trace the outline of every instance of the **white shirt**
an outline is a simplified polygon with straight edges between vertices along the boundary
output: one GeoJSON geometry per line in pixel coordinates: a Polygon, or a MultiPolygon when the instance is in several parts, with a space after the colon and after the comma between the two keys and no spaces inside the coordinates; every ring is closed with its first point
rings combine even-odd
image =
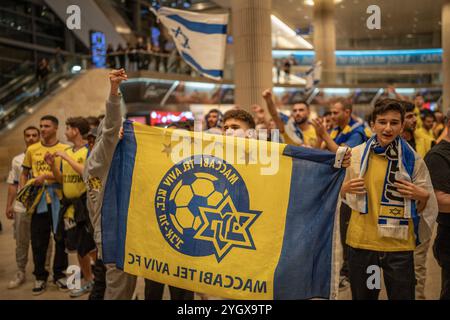
{"type": "MultiPolygon", "coordinates": [[[[11,163],[11,169],[8,176],[7,181],[8,184],[19,184],[20,174],[21,176],[22,170],[22,165],[25,157],[25,153],[22,153],[13,158],[13,159],[11,163]]],[[[19,202],[15,200],[14,205],[14,211],[17,213],[25,212],[26,210],[24,206],[19,202]]]]}

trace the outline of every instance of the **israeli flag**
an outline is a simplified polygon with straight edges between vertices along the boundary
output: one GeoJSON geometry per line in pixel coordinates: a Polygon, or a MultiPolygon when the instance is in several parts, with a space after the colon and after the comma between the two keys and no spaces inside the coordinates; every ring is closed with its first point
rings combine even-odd
{"type": "Polygon", "coordinates": [[[223,78],[223,74],[227,33],[228,14],[202,14],[181,10],[164,7],[162,7],[158,10],[151,10],[156,14],[158,18],[169,31],[173,38],[179,53],[185,61],[203,75],[212,79],[219,80],[223,78]]]}

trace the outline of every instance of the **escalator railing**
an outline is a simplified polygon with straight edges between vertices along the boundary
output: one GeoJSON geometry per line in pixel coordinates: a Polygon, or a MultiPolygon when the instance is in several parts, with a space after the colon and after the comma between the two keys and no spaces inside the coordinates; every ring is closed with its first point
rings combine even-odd
{"type": "Polygon", "coordinates": [[[48,76],[46,80],[46,85],[47,89],[43,92],[40,90],[39,81],[37,80],[35,71],[28,69],[21,74],[17,74],[17,76],[8,83],[4,85],[0,88],[0,131],[11,126],[16,119],[33,111],[37,103],[53,92],[57,89],[63,86],[65,81],[74,77],[88,67],[88,56],[73,55],[69,55],[65,57],[65,62],[58,66],[53,59],[49,61],[52,71],[48,76]]]}

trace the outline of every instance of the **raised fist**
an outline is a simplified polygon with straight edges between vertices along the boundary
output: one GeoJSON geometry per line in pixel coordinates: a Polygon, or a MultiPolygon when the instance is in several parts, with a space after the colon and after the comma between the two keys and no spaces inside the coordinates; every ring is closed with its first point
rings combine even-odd
{"type": "Polygon", "coordinates": [[[111,93],[117,95],[119,87],[122,81],[126,81],[128,79],[127,76],[127,75],[124,69],[121,69],[117,70],[112,70],[109,74],[110,81],[111,87],[111,93]]]}

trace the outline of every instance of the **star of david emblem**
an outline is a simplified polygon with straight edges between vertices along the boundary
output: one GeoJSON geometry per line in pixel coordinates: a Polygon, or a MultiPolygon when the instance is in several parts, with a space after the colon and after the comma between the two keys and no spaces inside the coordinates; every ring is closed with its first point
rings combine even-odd
{"type": "Polygon", "coordinates": [[[250,210],[243,212],[237,210],[229,194],[216,208],[204,207],[198,207],[202,221],[201,227],[199,228],[194,237],[196,239],[209,241],[214,245],[216,258],[220,262],[223,257],[234,247],[250,249],[256,249],[249,229],[261,212],[250,210]]]}
{"type": "Polygon", "coordinates": [[[390,214],[397,215],[401,213],[401,212],[402,211],[397,208],[393,208],[395,209],[390,209],[390,214]]]}
{"type": "Polygon", "coordinates": [[[190,49],[189,43],[189,39],[182,31],[180,27],[176,28],[178,29],[173,29],[172,27],[171,31],[173,32],[174,36],[175,39],[179,39],[179,36],[183,38],[181,41],[182,41],[182,47],[186,49],[190,49]]]}

